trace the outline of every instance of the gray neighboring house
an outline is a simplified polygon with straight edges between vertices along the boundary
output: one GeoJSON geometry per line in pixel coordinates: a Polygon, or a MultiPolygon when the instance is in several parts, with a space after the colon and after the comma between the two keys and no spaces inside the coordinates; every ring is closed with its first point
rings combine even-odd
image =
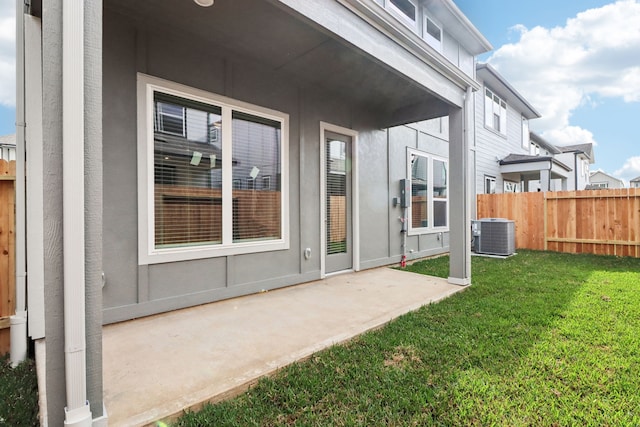
{"type": "MultiPolygon", "coordinates": [[[[561,152],[556,154],[555,158],[572,168],[572,172],[567,179],[567,190],[585,190],[590,184],[590,165],[595,163],[595,157],[592,143],[581,144],[564,146],[555,146],[561,152]]],[[[562,189],[561,184],[555,181],[552,188],[558,190],[562,189]]]]}
{"type": "MultiPolygon", "coordinates": [[[[112,0],[76,2],[17,1],[17,107],[18,185],[27,188],[26,200],[18,200],[17,311],[13,324],[26,324],[28,329],[12,328],[12,343],[25,333],[35,341],[38,367],[45,370],[44,414],[49,425],[106,425],[109,419],[102,392],[102,325],[322,278],[326,275],[396,263],[403,257],[400,182],[406,179],[411,190],[407,245],[416,257],[450,252],[450,283],[470,285],[470,222],[473,203],[473,92],[485,89],[475,81],[475,56],[492,48],[451,0],[245,0],[209,2],[112,0]]],[[[527,107],[526,118],[538,115],[527,107]]]]}
{"type": "Polygon", "coordinates": [[[630,188],[640,188],[640,176],[639,176],[635,178],[631,180],[630,181],[630,188]]]}
{"type": "Polygon", "coordinates": [[[475,186],[477,194],[484,194],[536,190],[528,187],[531,181],[533,186],[540,182],[540,190],[548,191],[552,179],[559,179],[565,182],[569,174],[569,168],[554,158],[555,151],[551,145],[545,142],[536,135],[531,136],[530,132],[529,121],[541,117],[535,108],[501,75],[490,64],[481,63],[477,65],[477,78],[483,89],[474,94],[476,136],[475,141],[475,157],[476,177],[475,186]]]}
{"type": "Polygon", "coordinates": [[[608,174],[600,170],[590,173],[590,182],[589,189],[611,189],[624,188],[625,186],[623,181],[608,174]]]}
{"type": "Polygon", "coordinates": [[[16,146],[16,134],[6,135],[0,136],[0,159],[8,161],[16,160],[15,156],[16,154],[15,148],[16,146]]]}

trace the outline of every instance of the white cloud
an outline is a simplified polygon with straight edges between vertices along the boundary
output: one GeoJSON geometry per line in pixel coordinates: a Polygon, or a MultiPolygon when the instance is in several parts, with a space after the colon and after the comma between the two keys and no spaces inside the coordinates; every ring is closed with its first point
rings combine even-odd
{"type": "Polygon", "coordinates": [[[637,177],[640,176],[640,156],[635,156],[627,159],[621,169],[614,172],[615,176],[622,178],[628,181],[637,177]]]}
{"type": "Polygon", "coordinates": [[[553,141],[557,145],[571,145],[577,143],[591,143],[595,146],[597,144],[592,133],[588,130],[582,128],[578,126],[566,126],[561,128],[556,128],[547,130],[542,133],[542,137],[549,141],[553,141]]]}
{"type": "Polygon", "coordinates": [[[15,62],[15,34],[16,30],[15,21],[15,1],[9,0],[0,0],[0,104],[6,106],[11,107],[15,106],[16,79],[15,62]]]}
{"type": "Polygon", "coordinates": [[[640,102],[640,2],[636,0],[621,0],[602,7],[581,12],[574,18],[568,19],[564,26],[549,29],[539,26],[529,29],[519,24],[510,30],[520,33],[519,41],[501,47],[487,60],[516,87],[544,117],[531,122],[532,128],[554,143],[563,144],[594,142],[593,134],[587,130],[570,124],[571,112],[581,106],[593,103],[598,97],[622,99],[626,102],[640,102]]]}

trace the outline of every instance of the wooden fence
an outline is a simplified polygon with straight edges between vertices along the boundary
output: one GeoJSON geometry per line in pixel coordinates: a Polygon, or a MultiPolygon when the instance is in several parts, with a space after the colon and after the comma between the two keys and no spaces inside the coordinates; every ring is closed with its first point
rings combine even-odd
{"type": "Polygon", "coordinates": [[[0,355],[8,353],[10,344],[9,317],[14,314],[15,294],[15,174],[15,161],[8,162],[0,159],[0,355]]]}
{"type": "Polygon", "coordinates": [[[583,191],[514,193],[483,195],[477,195],[477,218],[507,218],[515,221],[516,229],[516,247],[521,248],[574,253],[588,253],[635,257],[640,258],[640,188],[626,189],[592,190],[583,191]]]}

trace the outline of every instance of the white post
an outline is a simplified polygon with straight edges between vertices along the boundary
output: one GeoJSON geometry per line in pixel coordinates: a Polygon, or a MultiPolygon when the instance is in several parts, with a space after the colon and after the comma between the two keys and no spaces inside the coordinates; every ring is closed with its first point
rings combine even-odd
{"type": "Polygon", "coordinates": [[[25,117],[24,54],[24,3],[20,0],[16,0],[16,170],[15,193],[15,273],[16,277],[15,286],[15,315],[10,316],[10,358],[12,366],[16,366],[26,358],[27,352],[27,318],[26,295],[26,259],[25,252],[26,248],[25,205],[25,117]]]}
{"type": "Polygon", "coordinates": [[[471,206],[473,194],[472,189],[472,174],[469,159],[471,135],[469,131],[471,127],[470,122],[473,118],[471,87],[467,89],[464,105],[462,109],[451,107],[449,115],[449,151],[450,173],[450,270],[448,281],[453,284],[465,286],[471,284],[471,206]]]}
{"type": "Polygon", "coordinates": [[[92,418],[89,404],[87,400],[86,375],[85,300],[84,172],[84,4],[83,0],[68,0],[63,3],[63,55],[62,59],[63,77],[63,188],[64,318],[66,390],[65,426],[91,426],[92,418]]]}

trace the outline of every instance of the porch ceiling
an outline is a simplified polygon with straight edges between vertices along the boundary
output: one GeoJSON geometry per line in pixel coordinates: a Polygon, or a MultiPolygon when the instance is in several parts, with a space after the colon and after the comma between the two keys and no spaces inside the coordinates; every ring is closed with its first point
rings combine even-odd
{"type": "Polygon", "coordinates": [[[379,125],[388,126],[441,116],[447,113],[447,104],[399,72],[393,70],[360,51],[346,41],[337,39],[305,18],[278,7],[265,0],[218,0],[212,7],[203,8],[188,0],[104,0],[105,8],[129,17],[152,30],[192,36],[194,43],[210,44],[212,50],[232,53],[234,57],[256,64],[267,71],[281,72],[299,84],[310,84],[377,112],[385,122],[379,125]]]}

